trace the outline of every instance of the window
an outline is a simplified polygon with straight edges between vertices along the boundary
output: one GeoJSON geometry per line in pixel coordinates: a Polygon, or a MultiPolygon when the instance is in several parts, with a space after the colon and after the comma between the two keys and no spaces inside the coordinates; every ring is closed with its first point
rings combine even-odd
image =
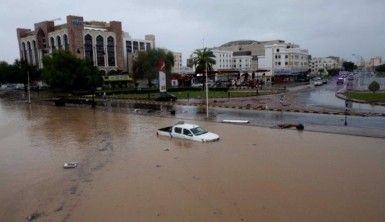
{"type": "Polygon", "coordinates": [[[195,127],[197,128],[192,128],[191,131],[192,131],[194,135],[200,135],[208,133],[208,131],[200,127],[195,127]]]}
{"type": "Polygon", "coordinates": [[[68,40],[68,38],[66,34],[63,36],[64,42],[64,49],[67,50],[69,49],[68,40]]]}
{"type": "Polygon", "coordinates": [[[182,128],[178,127],[175,127],[174,130],[175,133],[181,134],[182,132],[182,128]]]}
{"type": "Polygon", "coordinates": [[[151,43],[146,43],[146,48],[147,52],[149,50],[151,50],[151,43]]]}
{"type": "Polygon", "coordinates": [[[277,49],[276,48],[276,52],[279,52],[281,50],[277,49]]]}
{"type": "Polygon", "coordinates": [[[288,57],[288,55],[285,55],[286,60],[288,57]]]}
{"type": "Polygon", "coordinates": [[[132,53],[132,42],[130,41],[126,41],[126,50],[127,54],[132,53]]]}
{"type": "Polygon", "coordinates": [[[281,62],[278,62],[278,65],[281,65],[281,62]]]}
{"type": "Polygon", "coordinates": [[[185,129],[183,129],[183,134],[187,136],[193,136],[193,134],[189,131],[191,130],[185,129]]]}
{"type": "Polygon", "coordinates": [[[133,50],[134,52],[138,51],[139,47],[139,43],[137,41],[133,41],[133,50]]]}
{"type": "Polygon", "coordinates": [[[34,39],[32,44],[34,53],[35,60],[35,64],[38,65],[38,53],[36,45],[36,41],[34,39]]]}
{"type": "Polygon", "coordinates": [[[28,52],[28,64],[33,64],[33,62],[32,51],[31,44],[28,40],[27,44],[28,52]]]}
{"type": "Polygon", "coordinates": [[[99,35],[96,39],[96,45],[97,61],[97,66],[105,66],[105,61],[104,54],[105,56],[104,47],[104,41],[103,37],[99,35]]]}
{"type": "Polygon", "coordinates": [[[22,45],[22,50],[23,60],[27,60],[26,47],[25,42],[23,42],[22,45]]]}
{"type": "Polygon", "coordinates": [[[107,39],[107,48],[108,62],[108,66],[115,66],[115,53],[114,38],[110,36],[107,39]]]}
{"type": "Polygon", "coordinates": [[[58,49],[62,49],[61,37],[59,36],[56,37],[57,41],[58,49]]]}
{"type": "Polygon", "coordinates": [[[285,65],[288,65],[288,62],[285,62],[285,65]]]}
{"type": "Polygon", "coordinates": [[[50,38],[51,49],[54,50],[55,48],[55,41],[53,37],[50,38]]]}
{"type": "Polygon", "coordinates": [[[144,42],[140,42],[140,51],[144,51],[145,49],[144,42]]]}
{"type": "MultiPolygon", "coordinates": [[[[91,35],[88,34],[85,36],[84,45],[85,58],[89,60],[93,61],[93,50],[92,39],[91,35]]],[[[79,52],[80,54],[80,51],[79,52]]]]}

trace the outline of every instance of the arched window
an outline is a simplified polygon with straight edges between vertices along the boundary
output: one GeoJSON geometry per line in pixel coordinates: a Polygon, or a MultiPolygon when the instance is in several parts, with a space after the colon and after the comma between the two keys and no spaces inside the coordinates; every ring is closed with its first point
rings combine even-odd
{"type": "Polygon", "coordinates": [[[55,41],[53,37],[50,37],[50,41],[51,49],[54,50],[56,49],[55,45],[55,41]]]}
{"type": "MultiPolygon", "coordinates": [[[[85,58],[89,60],[93,61],[93,51],[92,36],[88,34],[85,37],[84,42],[85,58]]],[[[80,54],[80,51],[79,52],[80,54]]]]}
{"type": "Polygon", "coordinates": [[[26,61],[27,59],[26,46],[24,41],[22,44],[22,60],[26,61]]]}
{"type": "Polygon", "coordinates": [[[38,52],[36,44],[36,42],[37,41],[33,40],[33,45],[32,43],[33,47],[34,54],[35,60],[35,65],[38,65],[39,62],[38,57],[38,52]]]}
{"type": "Polygon", "coordinates": [[[59,36],[57,36],[56,39],[57,39],[57,43],[58,49],[62,49],[61,37],[59,36]]]}
{"type": "Polygon", "coordinates": [[[67,35],[65,33],[63,37],[64,41],[64,48],[66,51],[69,50],[68,39],[67,35]]]}
{"type": "Polygon", "coordinates": [[[33,62],[32,51],[31,44],[28,40],[27,44],[28,52],[28,64],[32,64],[33,62]]]}
{"type": "Polygon", "coordinates": [[[115,66],[115,53],[114,38],[110,36],[110,37],[107,38],[107,48],[108,62],[108,66],[115,66]]]}
{"type": "Polygon", "coordinates": [[[105,66],[105,62],[104,55],[105,55],[104,48],[104,41],[103,37],[99,35],[98,37],[97,35],[96,42],[97,59],[97,66],[105,66]]]}

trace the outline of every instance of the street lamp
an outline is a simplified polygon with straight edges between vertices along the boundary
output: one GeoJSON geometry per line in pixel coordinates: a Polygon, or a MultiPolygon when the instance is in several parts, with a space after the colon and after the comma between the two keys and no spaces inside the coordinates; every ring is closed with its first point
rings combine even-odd
{"type": "Polygon", "coordinates": [[[208,76],[207,71],[208,73],[207,68],[207,60],[205,63],[205,76],[206,92],[206,118],[210,117],[209,116],[208,111],[208,76]]]}

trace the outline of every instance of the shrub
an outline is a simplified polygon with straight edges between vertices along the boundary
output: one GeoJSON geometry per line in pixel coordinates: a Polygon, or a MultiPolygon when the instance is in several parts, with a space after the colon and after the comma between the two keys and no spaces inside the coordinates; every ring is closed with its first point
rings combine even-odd
{"type": "Polygon", "coordinates": [[[368,87],[368,89],[374,93],[380,89],[380,86],[378,82],[374,81],[370,83],[368,87]]]}

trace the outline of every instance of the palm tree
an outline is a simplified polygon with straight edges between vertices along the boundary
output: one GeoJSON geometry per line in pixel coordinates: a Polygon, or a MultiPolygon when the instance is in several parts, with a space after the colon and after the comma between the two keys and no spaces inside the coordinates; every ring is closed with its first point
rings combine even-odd
{"type": "Polygon", "coordinates": [[[195,72],[198,73],[204,73],[206,70],[207,67],[207,71],[212,71],[212,67],[216,62],[214,58],[215,58],[215,56],[213,52],[209,49],[205,48],[201,49],[197,49],[193,54],[193,63],[195,67],[195,72]]]}
{"type": "Polygon", "coordinates": [[[194,52],[193,61],[194,64],[196,68],[195,72],[198,73],[205,73],[206,82],[205,80],[206,96],[206,117],[207,119],[209,115],[208,110],[208,90],[207,77],[208,79],[207,73],[208,71],[212,71],[212,67],[216,62],[214,58],[215,58],[215,56],[211,50],[206,48],[201,49],[203,50],[199,50],[199,49],[194,52]]]}

